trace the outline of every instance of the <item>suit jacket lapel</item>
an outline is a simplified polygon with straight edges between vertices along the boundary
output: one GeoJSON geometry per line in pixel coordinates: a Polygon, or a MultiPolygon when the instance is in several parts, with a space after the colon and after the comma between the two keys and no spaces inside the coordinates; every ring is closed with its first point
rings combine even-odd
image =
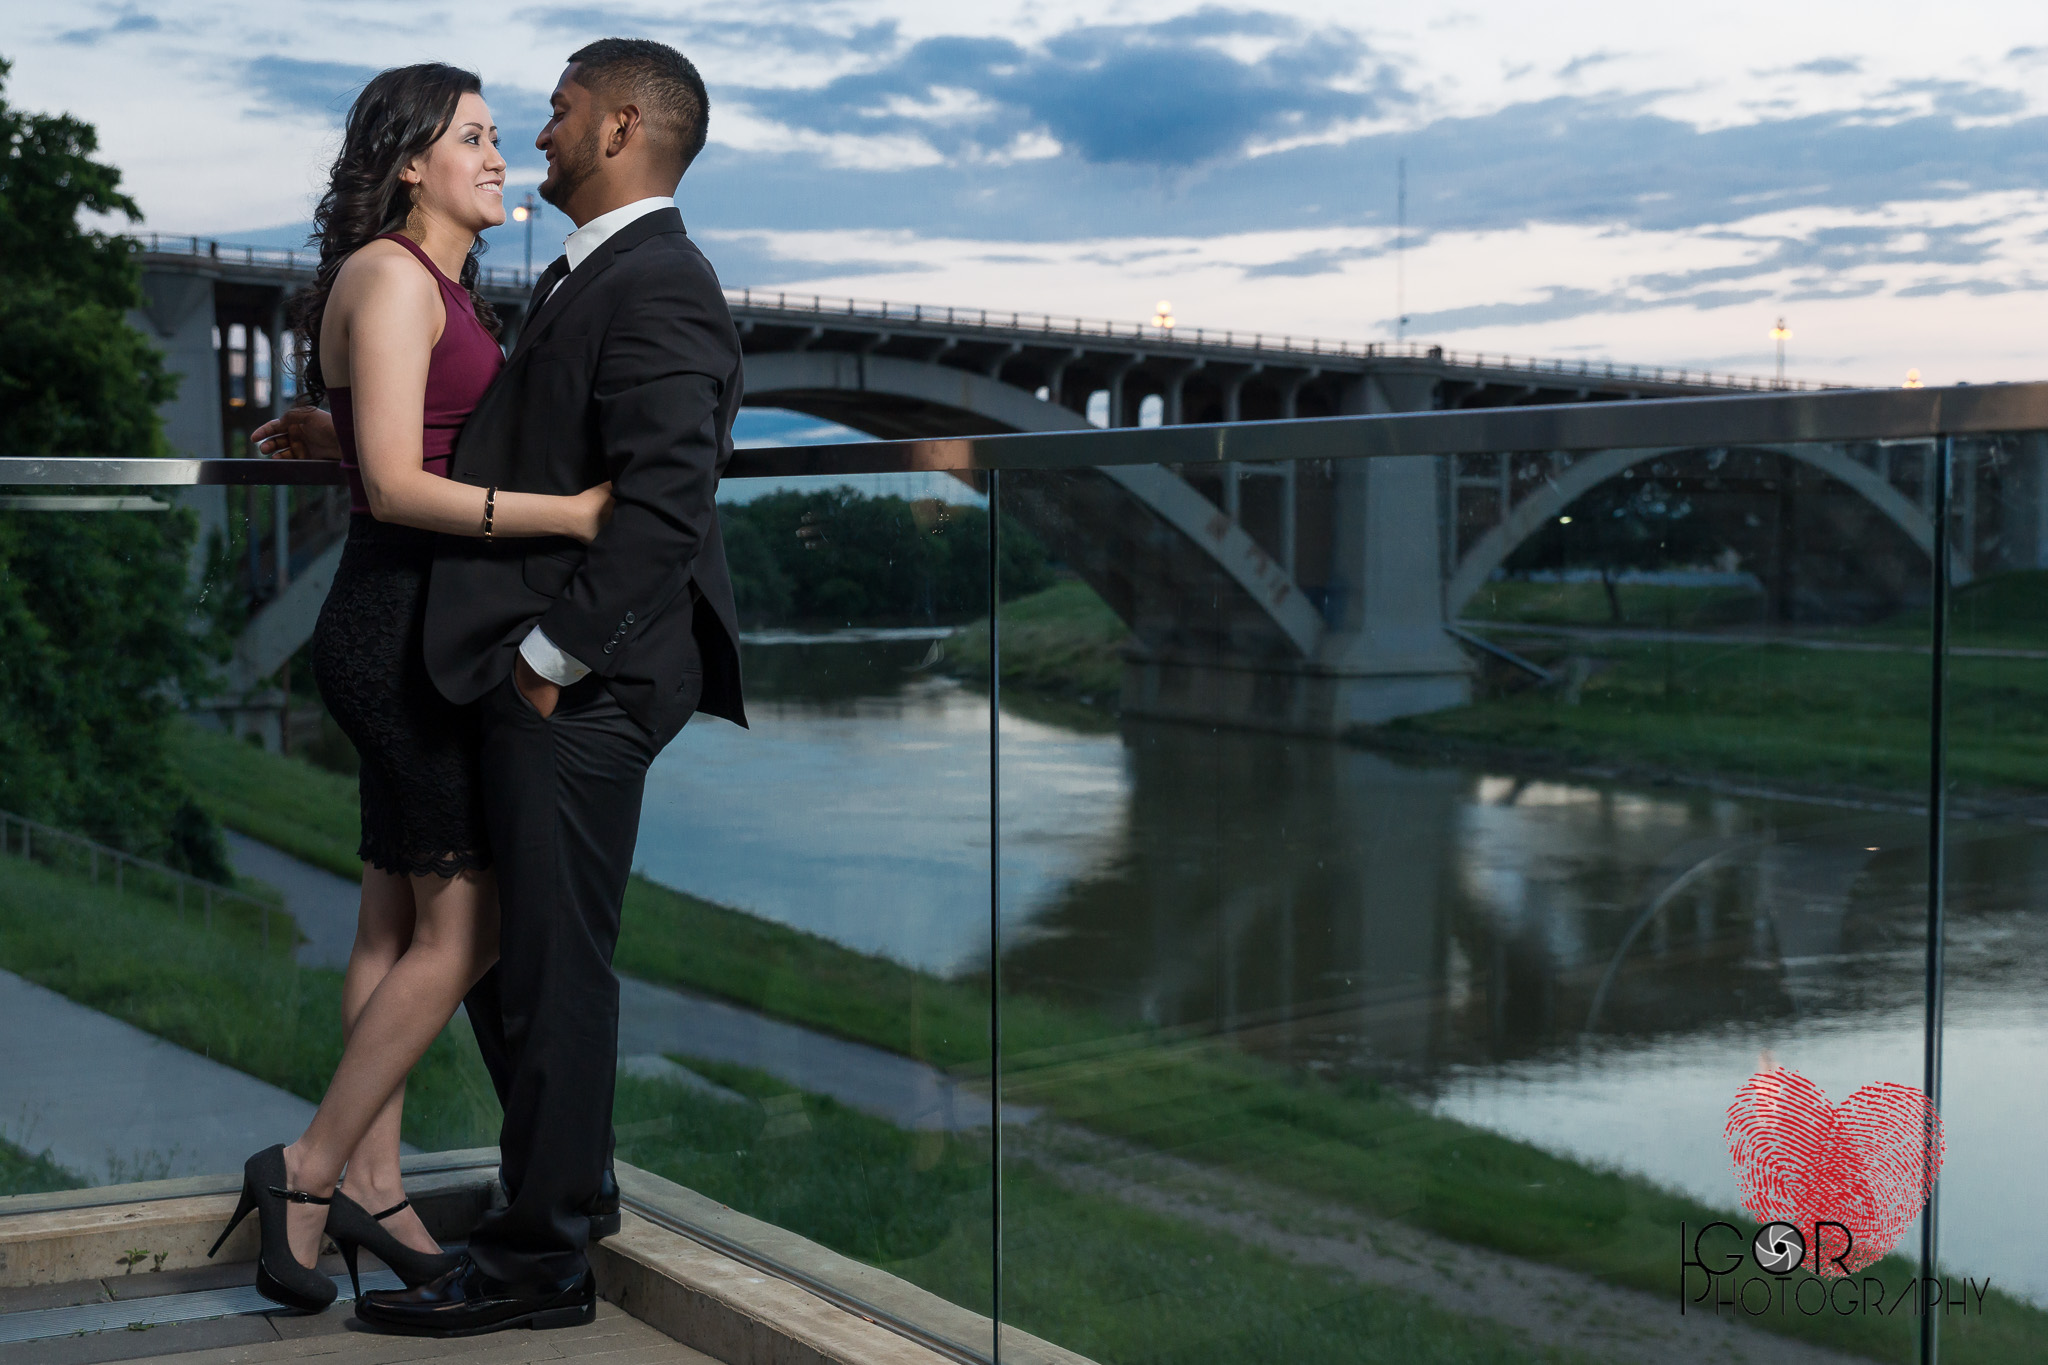
{"type": "Polygon", "coordinates": [[[617,257],[653,235],[682,227],[679,210],[671,208],[653,211],[626,225],[608,239],[552,292],[522,328],[507,363],[509,367],[569,306],[593,281],[611,267],[617,257]]]}

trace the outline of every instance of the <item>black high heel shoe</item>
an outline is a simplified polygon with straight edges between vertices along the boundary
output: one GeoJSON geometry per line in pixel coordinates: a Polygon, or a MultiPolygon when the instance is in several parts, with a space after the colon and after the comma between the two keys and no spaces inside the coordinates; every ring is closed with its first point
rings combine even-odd
{"type": "Polygon", "coordinates": [[[374,1215],[338,1189],[329,1207],[325,1232],[340,1250],[359,1301],[361,1296],[357,1257],[359,1249],[365,1248],[392,1270],[410,1288],[427,1283],[454,1269],[461,1259],[456,1253],[425,1253],[406,1245],[381,1226],[382,1221],[411,1206],[408,1199],[374,1215]]]}
{"type": "Polygon", "coordinates": [[[208,1254],[211,1259],[250,1211],[260,1212],[261,1246],[254,1283],[259,1292],[275,1303],[307,1313],[318,1313],[332,1304],[338,1294],[332,1278],[298,1262],[290,1249],[287,1231],[286,1204],[330,1205],[331,1199],[288,1188],[282,1143],[251,1156],[245,1164],[244,1183],[238,1208],[208,1254]]]}

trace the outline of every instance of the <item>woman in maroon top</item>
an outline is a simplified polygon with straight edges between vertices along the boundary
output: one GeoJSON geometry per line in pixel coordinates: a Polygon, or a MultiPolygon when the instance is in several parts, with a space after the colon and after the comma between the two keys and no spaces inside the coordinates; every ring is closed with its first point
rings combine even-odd
{"type": "MultiPolygon", "coordinates": [[[[434,535],[594,538],[611,510],[608,484],[571,497],[486,490],[445,478],[456,435],[502,366],[495,314],[473,291],[482,229],[504,222],[504,163],[476,75],[436,63],[382,72],[357,97],[315,226],[323,257],[314,285],[294,302],[303,403],[329,399],[355,501],[348,539],[311,645],[321,696],[360,754],[363,884],[359,926],[343,989],[346,1050],[315,1117],[300,1140],[250,1157],[237,1218],[260,1210],[264,1237],[256,1284],[271,1299],[310,1312],[333,1301],[334,1284],[313,1268],[323,1231],[341,1246],[354,1274],[356,1248],[366,1246],[411,1284],[434,1278],[451,1264],[405,1202],[398,1171],[404,1078],[497,954],[497,904],[477,787],[476,726],[469,709],[443,700],[422,663],[421,620],[434,535]]],[[[275,422],[257,434],[266,447],[279,444],[275,422]]]]}

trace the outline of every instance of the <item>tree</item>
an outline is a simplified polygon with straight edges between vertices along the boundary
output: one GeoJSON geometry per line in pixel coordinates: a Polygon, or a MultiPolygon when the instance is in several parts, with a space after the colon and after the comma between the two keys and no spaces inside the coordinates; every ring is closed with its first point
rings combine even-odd
{"type": "MultiPolygon", "coordinates": [[[[720,509],[735,592],[743,617],[750,622],[805,621],[831,624],[962,621],[989,614],[988,517],[985,509],[933,499],[871,498],[849,486],[820,492],[780,491],[720,509]]],[[[1051,574],[1045,547],[1017,521],[1004,518],[999,572],[1005,599],[1049,585],[1051,574]]]]}
{"type": "Polygon", "coordinates": [[[1511,573],[1570,568],[1597,568],[1613,620],[1618,625],[1623,619],[1616,578],[1623,572],[1698,565],[1713,560],[1725,547],[1683,492],[1654,477],[1638,482],[1627,476],[1599,484],[1575,501],[1559,520],[1518,549],[1504,567],[1511,573]]]}
{"type": "MultiPolygon", "coordinates": [[[[0,512],[0,806],[83,831],[125,849],[219,878],[226,873],[219,837],[175,773],[167,746],[178,695],[205,683],[208,641],[193,631],[194,603],[185,573],[195,523],[188,512],[145,514],[0,512]]],[[[156,409],[174,393],[160,357],[125,318],[142,300],[133,239],[79,226],[82,212],[138,220],[139,210],[119,189],[119,170],[93,159],[98,143],[92,126],[67,116],[23,113],[3,98],[9,64],[0,60],[0,454],[147,457],[168,453],[156,409]]]]}

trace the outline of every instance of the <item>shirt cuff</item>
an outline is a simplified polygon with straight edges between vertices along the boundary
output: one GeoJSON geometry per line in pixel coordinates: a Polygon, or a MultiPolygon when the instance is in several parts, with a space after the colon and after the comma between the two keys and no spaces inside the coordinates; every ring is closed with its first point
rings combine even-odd
{"type": "Polygon", "coordinates": [[[566,687],[579,681],[590,673],[590,669],[554,644],[536,624],[522,642],[519,648],[520,655],[537,674],[556,685],[566,687]]]}

